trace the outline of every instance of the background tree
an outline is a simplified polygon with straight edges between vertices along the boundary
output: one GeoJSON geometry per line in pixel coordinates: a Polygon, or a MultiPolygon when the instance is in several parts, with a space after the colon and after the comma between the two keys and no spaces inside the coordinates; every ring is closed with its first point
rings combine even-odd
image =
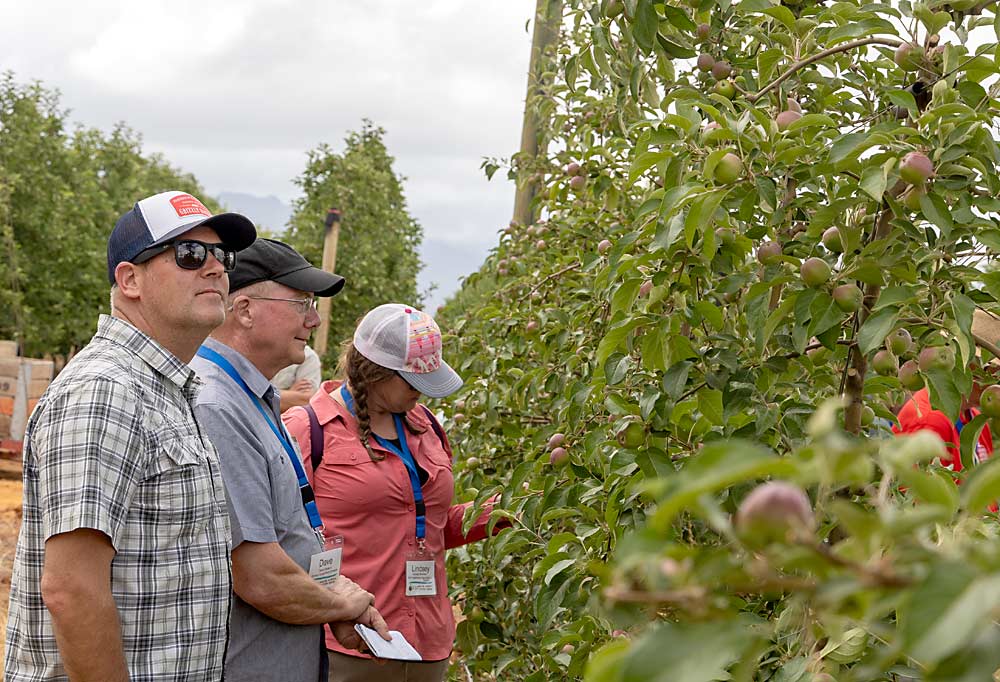
{"type": "Polygon", "coordinates": [[[402,189],[402,178],[393,171],[393,160],[385,146],[383,129],[365,120],[361,130],[346,135],[344,152],[339,154],[324,144],[309,152],[306,168],[296,182],[303,192],[296,202],[285,239],[314,264],[322,263],[324,221],[328,208],[337,207],[343,216],[335,270],[349,282],[331,307],[329,344],[323,366],[335,368],[340,343],[351,335],[360,317],[373,307],[390,301],[423,305],[415,282],[422,264],[417,253],[422,237],[422,228],[408,213],[402,189]]]}
{"type": "Polygon", "coordinates": [[[0,338],[17,338],[25,355],[66,355],[86,342],[95,331],[97,314],[108,311],[106,240],[118,217],[140,198],[171,188],[195,193],[214,210],[219,210],[192,176],[170,167],[161,157],[142,155],[141,138],[122,123],[109,134],[80,127],[67,132],[68,113],[60,108],[58,93],[38,83],[20,85],[9,72],[0,79],[0,259],[5,274],[3,291],[0,295],[0,338]]]}
{"type": "MultiPolygon", "coordinates": [[[[960,488],[933,460],[943,451],[933,439],[892,439],[875,423],[925,382],[935,403],[954,418],[975,377],[990,381],[974,364],[973,309],[1000,312],[997,274],[984,267],[1000,248],[997,162],[997,17],[991,3],[834,2],[580,0],[566,3],[556,83],[533,104],[547,115],[554,144],[548,157],[510,169],[517,178],[544,177],[543,222],[506,227],[493,254],[445,309],[466,386],[449,407],[463,497],[480,502],[498,493],[517,526],[491,541],[451,553],[449,571],[468,618],[459,627],[459,646],[477,679],[564,679],[615,680],[987,680],[1000,665],[1000,630],[991,617],[1000,604],[996,518],[984,516],[987,502],[1000,496],[1000,459],[976,467],[960,488]],[[784,483],[755,490],[766,477],[784,483]]],[[[968,464],[983,417],[962,430],[962,456],[968,464]]]]}

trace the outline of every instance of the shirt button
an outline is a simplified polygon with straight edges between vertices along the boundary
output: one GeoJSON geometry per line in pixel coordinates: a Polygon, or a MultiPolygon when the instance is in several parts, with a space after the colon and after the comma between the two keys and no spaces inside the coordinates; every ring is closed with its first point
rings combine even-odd
{"type": "Polygon", "coordinates": [[[408,545],[413,545],[413,540],[411,539],[407,541],[408,545]]]}
{"type": "Polygon", "coordinates": [[[352,461],[356,460],[356,455],[351,455],[351,459],[352,461]]]}
{"type": "Polygon", "coordinates": [[[407,505],[408,512],[409,511],[413,511],[414,508],[413,505],[407,505]]]}

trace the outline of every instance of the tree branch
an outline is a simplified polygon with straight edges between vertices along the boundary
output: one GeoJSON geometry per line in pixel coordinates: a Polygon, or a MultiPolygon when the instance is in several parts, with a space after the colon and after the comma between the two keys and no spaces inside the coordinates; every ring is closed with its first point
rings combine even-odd
{"type": "Polygon", "coordinates": [[[903,43],[899,39],[871,37],[831,47],[816,54],[794,63],[783,73],[757,93],[746,98],[749,103],[754,103],[764,95],[778,86],[799,70],[828,56],[860,47],[875,44],[880,44],[892,47],[897,47],[903,43]]]}
{"type": "Polygon", "coordinates": [[[575,262],[564,268],[547,276],[541,280],[526,294],[518,299],[518,302],[522,302],[527,299],[547,282],[581,266],[581,261],[575,261],[575,262]]]}
{"type": "MultiPolygon", "coordinates": [[[[845,430],[856,435],[861,432],[861,416],[863,405],[864,380],[868,369],[867,357],[855,346],[850,346],[842,384],[846,401],[844,413],[844,426],[845,430]]],[[[860,329],[871,313],[873,307],[881,291],[881,286],[874,284],[867,284],[864,290],[863,306],[855,314],[856,329],[860,329]]],[[[892,231],[891,222],[895,215],[884,198],[883,205],[876,221],[875,228],[869,243],[887,238],[892,231]]],[[[895,199],[904,192],[908,185],[900,179],[885,195],[895,199]]]]}

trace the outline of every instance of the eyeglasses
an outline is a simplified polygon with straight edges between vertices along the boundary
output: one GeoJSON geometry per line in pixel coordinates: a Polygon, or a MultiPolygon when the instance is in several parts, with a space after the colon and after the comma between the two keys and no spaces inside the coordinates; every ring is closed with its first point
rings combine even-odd
{"type": "Polygon", "coordinates": [[[300,314],[305,315],[311,310],[317,310],[318,301],[315,297],[305,298],[282,298],[255,296],[248,296],[247,298],[258,300],[281,301],[295,304],[300,314]]]}
{"type": "Polygon", "coordinates": [[[209,252],[222,264],[226,272],[232,272],[236,265],[236,251],[220,243],[208,243],[191,239],[180,239],[146,249],[138,254],[131,262],[135,264],[140,264],[149,260],[172,247],[174,251],[175,261],[178,267],[188,270],[197,270],[203,267],[208,257],[209,252]]]}

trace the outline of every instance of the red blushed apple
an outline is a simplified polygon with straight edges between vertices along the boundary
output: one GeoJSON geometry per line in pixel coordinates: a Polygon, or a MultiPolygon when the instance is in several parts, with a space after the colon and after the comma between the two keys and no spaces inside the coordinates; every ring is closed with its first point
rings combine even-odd
{"type": "Polygon", "coordinates": [[[829,281],[832,273],[830,266],[826,261],[816,257],[812,257],[803,262],[800,271],[801,279],[806,286],[813,288],[817,288],[829,281]]]}
{"type": "Polygon", "coordinates": [[[903,157],[900,163],[899,171],[900,177],[903,181],[913,185],[921,185],[934,175],[934,168],[932,163],[926,155],[920,152],[910,152],[903,157]]]}
{"type": "Polygon", "coordinates": [[[801,113],[791,110],[786,110],[781,112],[776,116],[775,120],[780,131],[781,130],[785,130],[793,123],[802,117],[801,113]]]}
{"type": "Polygon", "coordinates": [[[790,483],[782,481],[771,481],[758,486],[741,502],[735,517],[736,532],[748,546],[757,547],[764,546],[773,542],[784,542],[814,531],[816,522],[809,498],[801,488],[790,483]]]}
{"type": "Polygon", "coordinates": [[[779,242],[772,241],[762,243],[758,248],[757,253],[757,260],[763,265],[767,265],[778,262],[782,254],[782,248],[779,242]]]}

